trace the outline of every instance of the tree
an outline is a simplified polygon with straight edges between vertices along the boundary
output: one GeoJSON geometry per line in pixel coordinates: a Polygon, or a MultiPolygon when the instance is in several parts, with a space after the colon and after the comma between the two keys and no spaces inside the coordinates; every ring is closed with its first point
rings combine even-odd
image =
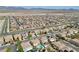
{"type": "Polygon", "coordinates": [[[6,52],[11,52],[11,48],[9,47],[7,47],[6,50],[6,52]]]}
{"type": "Polygon", "coordinates": [[[31,35],[29,31],[27,39],[28,38],[30,40],[32,40],[32,33],[31,35]]]}
{"type": "Polygon", "coordinates": [[[22,47],[21,44],[21,40],[20,42],[19,38],[17,38],[16,45],[19,53],[20,52],[24,52],[22,47]]]}

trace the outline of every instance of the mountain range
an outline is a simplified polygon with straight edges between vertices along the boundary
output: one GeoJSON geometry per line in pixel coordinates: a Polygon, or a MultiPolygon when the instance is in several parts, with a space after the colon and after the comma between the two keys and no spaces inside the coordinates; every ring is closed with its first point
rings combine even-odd
{"type": "Polygon", "coordinates": [[[68,9],[63,8],[65,9],[61,8],[63,9],[58,8],[60,9],[50,8],[52,9],[46,8],[40,8],[42,7],[38,8],[40,7],[36,8],[34,7],[30,8],[18,6],[0,6],[0,10],[79,10],[79,9],[70,8],[68,9]]]}

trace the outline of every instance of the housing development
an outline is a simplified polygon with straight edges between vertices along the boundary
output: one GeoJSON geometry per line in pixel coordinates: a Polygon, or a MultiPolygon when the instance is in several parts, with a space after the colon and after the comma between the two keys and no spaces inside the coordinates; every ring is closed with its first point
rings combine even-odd
{"type": "Polygon", "coordinates": [[[12,12],[0,13],[0,52],[79,52],[79,11],[71,10],[25,10],[23,11],[24,10],[20,11],[12,12]]]}

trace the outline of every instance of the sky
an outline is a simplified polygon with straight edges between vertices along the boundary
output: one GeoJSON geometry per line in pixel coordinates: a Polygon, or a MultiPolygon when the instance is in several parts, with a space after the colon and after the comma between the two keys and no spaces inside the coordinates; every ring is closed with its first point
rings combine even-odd
{"type": "Polygon", "coordinates": [[[0,0],[0,6],[79,6],[79,0],[0,0]]]}

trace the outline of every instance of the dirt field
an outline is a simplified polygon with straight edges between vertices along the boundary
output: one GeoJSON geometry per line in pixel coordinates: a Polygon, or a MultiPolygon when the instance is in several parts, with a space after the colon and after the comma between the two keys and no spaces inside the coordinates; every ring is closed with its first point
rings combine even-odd
{"type": "Polygon", "coordinates": [[[72,11],[68,10],[70,11],[64,10],[20,10],[12,11],[14,10],[8,11],[6,10],[3,12],[0,11],[0,16],[12,16],[10,15],[15,16],[22,15],[20,16],[24,15],[22,16],[29,14],[63,14],[61,13],[65,14],[74,13],[79,13],[79,11],[72,11]]]}

